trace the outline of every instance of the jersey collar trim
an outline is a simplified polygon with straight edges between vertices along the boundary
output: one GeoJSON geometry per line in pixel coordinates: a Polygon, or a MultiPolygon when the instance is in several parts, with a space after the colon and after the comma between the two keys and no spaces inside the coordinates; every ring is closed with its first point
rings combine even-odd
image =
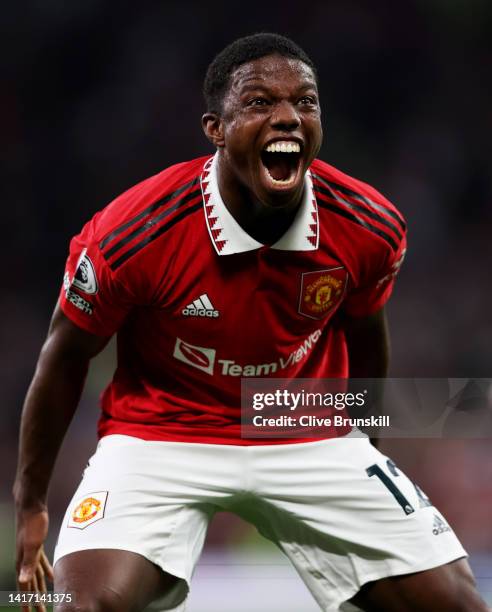
{"type": "MultiPolygon", "coordinates": [[[[201,185],[206,223],[210,237],[216,251],[220,255],[226,255],[240,253],[258,249],[264,245],[252,238],[237,222],[228,210],[221,197],[218,186],[217,175],[217,167],[218,153],[205,163],[201,178],[201,185]]],[[[317,205],[310,173],[308,170],[305,177],[305,186],[303,200],[292,224],[283,236],[269,248],[280,250],[293,251],[309,251],[318,249],[319,237],[319,222],[317,205]]]]}

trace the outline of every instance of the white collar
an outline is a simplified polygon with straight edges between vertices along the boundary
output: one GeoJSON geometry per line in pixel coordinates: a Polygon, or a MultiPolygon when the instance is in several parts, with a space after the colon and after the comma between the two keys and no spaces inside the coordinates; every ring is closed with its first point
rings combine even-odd
{"type": "MultiPolygon", "coordinates": [[[[226,255],[245,252],[265,246],[253,238],[238,224],[225,205],[220,194],[217,179],[218,153],[205,163],[201,178],[201,184],[206,222],[210,237],[217,253],[221,255],[226,255]]],[[[319,223],[316,199],[314,194],[310,172],[308,171],[305,177],[305,184],[303,200],[292,224],[281,238],[269,248],[280,250],[295,251],[309,251],[318,249],[319,235],[319,223]]]]}

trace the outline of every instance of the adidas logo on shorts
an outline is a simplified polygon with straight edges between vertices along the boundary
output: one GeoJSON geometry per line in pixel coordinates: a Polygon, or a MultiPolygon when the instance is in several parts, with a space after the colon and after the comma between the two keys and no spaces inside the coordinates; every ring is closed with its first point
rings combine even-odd
{"type": "Polygon", "coordinates": [[[442,533],[449,531],[451,531],[451,529],[446,523],[446,522],[436,515],[434,515],[433,529],[432,532],[436,536],[442,533]]]}
{"type": "Polygon", "coordinates": [[[183,316],[203,317],[214,318],[219,317],[219,311],[215,309],[210,300],[207,294],[205,293],[191,303],[186,306],[182,311],[183,316]]]}

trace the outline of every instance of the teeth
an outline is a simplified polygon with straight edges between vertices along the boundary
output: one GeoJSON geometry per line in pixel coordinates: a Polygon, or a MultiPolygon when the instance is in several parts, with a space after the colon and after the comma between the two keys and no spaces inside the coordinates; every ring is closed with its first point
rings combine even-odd
{"type": "MultiPolygon", "coordinates": [[[[299,143],[292,141],[279,141],[269,144],[264,151],[272,153],[300,153],[300,147],[299,143]]],[[[285,181],[279,181],[283,183],[285,181]]]]}

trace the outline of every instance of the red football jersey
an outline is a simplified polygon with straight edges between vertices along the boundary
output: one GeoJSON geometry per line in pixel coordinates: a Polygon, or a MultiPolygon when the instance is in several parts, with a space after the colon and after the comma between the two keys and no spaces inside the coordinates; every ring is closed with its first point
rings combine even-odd
{"type": "MultiPolygon", "coordinates": [[[[204,157],[173,166],[131,188],[94,216],[71,242],[60,302],[64,313],[79,327],[102,337],[118,333],[118,364],[113,379],[103,394],[99,434],[127,434],[145,439],[230,444],[266,444],[268,440],[240,438],[240,377],[335,378],[348,377],[348,359],[343,328],[334,316],[341,308],[354,316],[366,316],[380,309],[388,299],[405,251],[405,223],[395,207],[373,188],[316,159],[306,176],[303,201],[291,227],[274,245],[264,246],[248,235],[234,219],[219,196],[215,158],[204,157]]],[[[272,444],[302,440],[271,440],[272,444]]],[[[327,436],[345,433],[334,429],[327,436]]]]}

